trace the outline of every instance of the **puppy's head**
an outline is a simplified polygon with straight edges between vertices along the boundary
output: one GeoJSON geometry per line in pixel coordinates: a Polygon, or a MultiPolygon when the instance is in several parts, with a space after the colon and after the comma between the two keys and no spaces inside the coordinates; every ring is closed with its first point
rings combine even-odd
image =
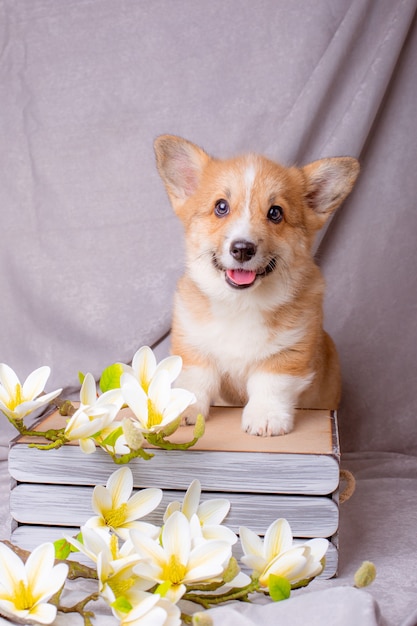
{"type": "Polygon", "coordinates": [[[214,159],[199,147],[179,137],[164,135],[155,140],[155,149],[158,169],[174,209],[185,226],[188,260],[188,271],[205,292],[220,295],[236,291],[259,289],[269,290],[280,280],[287,283],[311,263],[311,247],[317,232],[351,191],[359,171],[358,160],[348,157],[321,159],[302,168],[286,168],[263,157],[252,154],[228,160],[214,159]]]}

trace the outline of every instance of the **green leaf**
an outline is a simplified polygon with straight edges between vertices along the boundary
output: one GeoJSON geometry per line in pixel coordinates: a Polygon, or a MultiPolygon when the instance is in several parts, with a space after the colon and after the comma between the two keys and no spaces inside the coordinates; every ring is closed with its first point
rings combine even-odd
{"type": "Polygon", "coordinates": [[[85,378],[85,374],[80,371],[78,373],[78,378],[81,385],[83,384],[85,378]]]}
{"type": "MultiPolygon", "coordinates": [[[[81,530],[75,537],[75,539],[79,541],[82,545],[84,545],[83,536],[81,530]]],[[[70,543],[71,548],[71,552],[79,552],[79,550],[78,548],[71,544],[70,543]]]]}
{"type": "Polygon", "coordinates": [[[123,434],[123,429],[121,425],[120,427],[112,431],[105,439],[100,442],[100,445],[111,447],[114,448],[118,438],[123,434]]]}
{"type": "Polygon", "coordinates": [[[64,538],[57,540],[54,542],[55,554],[56,559],[60,559],[63,560],[67,559],[71,551],[72,545],[64,538]]]}
{"type": "Polygon", "coordinates": [[[268,580],[268,585],[270,597],[275,601],[279,601],[290,598],[291,589],[291,585],[289,581],[284,577],[278,576],[271,573],[268,580]]]}
{"type": "Polygon", "coordinates": [[[169,581],[165,581],[159,585],[156,589],[154,593],[158,594],[162,597],[164,597],[172,586],[172,583],[169,581]]]}
{"type": "Polygon", "coordinates": [[[120,388],[120,378],[123,372],[123,365],[120,363],[116,363],[109,366],[103,370],[99,383],[100,388],[103,393],[109,390],[114,389],[120,388]]]}
{"type": "Polygon", "coordinates": [[[124,596],[120,596],[111,604],[111,608],[112,607],[119,611],[123,613],[129,613],[132,609],[133,608],[129,601],[124,596]]]}

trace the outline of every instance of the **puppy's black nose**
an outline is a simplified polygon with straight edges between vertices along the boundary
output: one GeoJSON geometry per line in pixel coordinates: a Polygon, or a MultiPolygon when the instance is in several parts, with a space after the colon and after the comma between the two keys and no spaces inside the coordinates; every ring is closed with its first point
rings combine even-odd
{"type": "Polygon", "coordinates": [[[231,243],[230,248],[230,253],[235,260],[242,262],[249,261],[256,253],[257,249],[256,245],[252,242],[243,240],[236,240],[231,243]]]}

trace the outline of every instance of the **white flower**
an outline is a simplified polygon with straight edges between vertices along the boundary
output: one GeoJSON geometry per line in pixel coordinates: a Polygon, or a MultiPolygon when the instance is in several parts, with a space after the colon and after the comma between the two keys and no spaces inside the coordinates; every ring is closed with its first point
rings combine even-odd
{"type": "Polygon", "coordinates": [[[152,379],[147,394],[136,378],[128,373],[124,373],[121,378],[121,388],[125,401],[131,409],[138,424],[143,432],[158,432],[176,420],[179,420],[181,413],[191,404],[195,401],[195,396],[189,391],[177,388],[171,389],[171,381],[169,373],[165,370],[160,370],[152,379]]]}
{"type": "Polygon", "coordinates": [[[165,522],[174,511],[179,510],[190,520],[196,515],[201,526],[201,531],[203,539],[217,539],[227,541],[232,545],[237,542],[237,537],[232,530],[221,524],[228,513],[230,508],[230,502],[226,499],[211,499],[200,503],[201,489],[201,485],[198,480],[194,480],[187,490],[182,503],[178,502],[173,502],[168,505],[164,517],[165,522]]]}
{"type": "Polygon", "coordinates": [[[106,392],[99,396],[97,396],[96,384],[92,375],[89,372],[85,377],[80,392],[80,406],[69,420],[65,429],[65,435],[68,441],[79,440],[79,444],[82,451],[88,454],[95,452],[96,447],[93,437],[111,425],[115,419],[123,403],[123,398],[120,389],[113,389],[106,392]]]}
{"type": "Polygon", "coordinates": [[[323,566],[321,562],[328,548],[328,540],[319,538],[310,540],[300,545],[294,546],[290,525],[286,519],[278,519],[270,525],[263,540],[252,531],[244,527],[239,528],[240,539],[245,556],[241,559],[243,563],[252,569],[259,577],[259,581],[262,587],[267,588],[270,574],[285,577],[292,584],[315,577],[322,572],[323,566]]]}
{"type": "Polygon", "coordinates": [[[68,572],[68,566],[62,563],[54,566],[55,553],[53,543],[46,543],[39,546],[33,551],[24,564],[18,556],[8,547],[0,542],[0,613],[21,623],[36,622],[42,624],[50,624],[54,621],[57,611],[57,607],[47,602],[63,585],[68,572]]]}
{"type": "Polygon", "coordinates": [[[151,348],[147,346],[142,346],[135,354],[132,361],[132,366],[123,365],[124,371],[133,375],[138,381],[143,389],[147,393],[152,380],[159,372],[163,370],[167,372],[171,383],[177,378],[182,368],[182,359],[178,356],[170,356],[164,359],[158,365],[155,356],[151,348]]]}
{"type": "Polygon", "coordinates": [[[134,530],[130,532],[131,540],[142,559],[134,568],[134,572],[140,577],[159,583],[167,582],[170,586],[166,594],[166,598],[175,603],[186,593],[186,585],[196,582],[209,581],[222,575],[225,568],[231,557],[231,547],[229,542],[215,540],[205,541],[192,549],[192,539],[193,531],[190,527],[193,522],[188,520],[184,514],[176,510],[168,519],[162,530],[160,541],[153,540],[142,533],[134,530]]]}
{"type": "Polygon", "coordinates": [[[67,541],[92,560],[96,565],[99,582],[99,590],[101,595],[110,606],[119,596],[128,601],[133,606],[137,601],[137,594],[152,587],[152,582],[139,579],[133,572],[132,568],[139,561],[140,557],[134,549],[132,542],[128,539],[120,548],[117,536],[101,529],[85,527],[81,527],[82,543],[73,537],[66,536],[67,541]]]}
{"type": "Polygon", "coordinates": [[[0,367],[0,409],[10,420],[21,420],[27,415],[37,409],[47,404],[61,393],[62,389],[38,397],[43,391],[51,370],[48,366],[44,366],[37,369],[30,374],[22,385],[15,372],[7,365],[1,362],[0,367]]]}
{"type": "Polygon", "coordinates": [[[136,521],[153,511],[159,505],[162,498],[162,490],[154,488],[142,489],[130,497],[133,489],[133,477],[130,468],[122,467],[114,472],[108,479],[106,486],[98,485],[93,489],[92,506],[96,516],[91,518],[86,522],[86,526],[94,528],[104,528],[113,531],[123,539],[127,539],[129,535],[129,530],[134,528],[154,537],[158,534],[159,529],[150,523],[136,521]]]}
{"type": "Polygon", "coordinates": [[[95,406],[99,406],[113,404],[118,407],[119,411],[123,403],[123,398],[120,389],[111,389],[98,396],[97,392],[96,383],[92,374],[91,373],[87,373],[84,378],[80,391],[80,407],[87,408],[91,408],[95,406]]]}
{"type": "Polygon", "coordinates": [[[137,602],[132,610],[126,613],[113,608],[113,613],[120,621],[120,626],[180,626],[181,622],[181,613],[179,608],[164,598],[160,598],[159,594],[152,594],[140,591],[137,595],[137,602]]]}
{"type": "Polygon", "coordinates": [[[80,448],[84,453],[89,454],[96,451],[96,446],[94,442],[93,437],[109,426],[114,420],[119,410],[113,405],[104,405],[90,408],[79,407],[70,419],[65,429],[65,435],[68,441],[77,440],[79,441],[80,448]]]}

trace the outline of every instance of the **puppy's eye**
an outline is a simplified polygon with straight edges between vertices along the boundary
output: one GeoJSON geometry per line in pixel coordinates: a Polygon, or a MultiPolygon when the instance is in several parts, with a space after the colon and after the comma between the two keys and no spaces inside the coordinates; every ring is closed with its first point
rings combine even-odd
{"type": "Polygon", "coordinates": [[[223,217],[227,215],[230,211],[230,207],[228,202],[224,199],[221,199],[216,202],[214,210],[215,214],[219,217],[223,217]]]}
{"type": "Polygon", "coordinates": [[[276,224],[280,223],[283,219],[283,208],[277,205],[274,205],[269,208],[267,215],[267,218],[271,221],[276,224]]]}

